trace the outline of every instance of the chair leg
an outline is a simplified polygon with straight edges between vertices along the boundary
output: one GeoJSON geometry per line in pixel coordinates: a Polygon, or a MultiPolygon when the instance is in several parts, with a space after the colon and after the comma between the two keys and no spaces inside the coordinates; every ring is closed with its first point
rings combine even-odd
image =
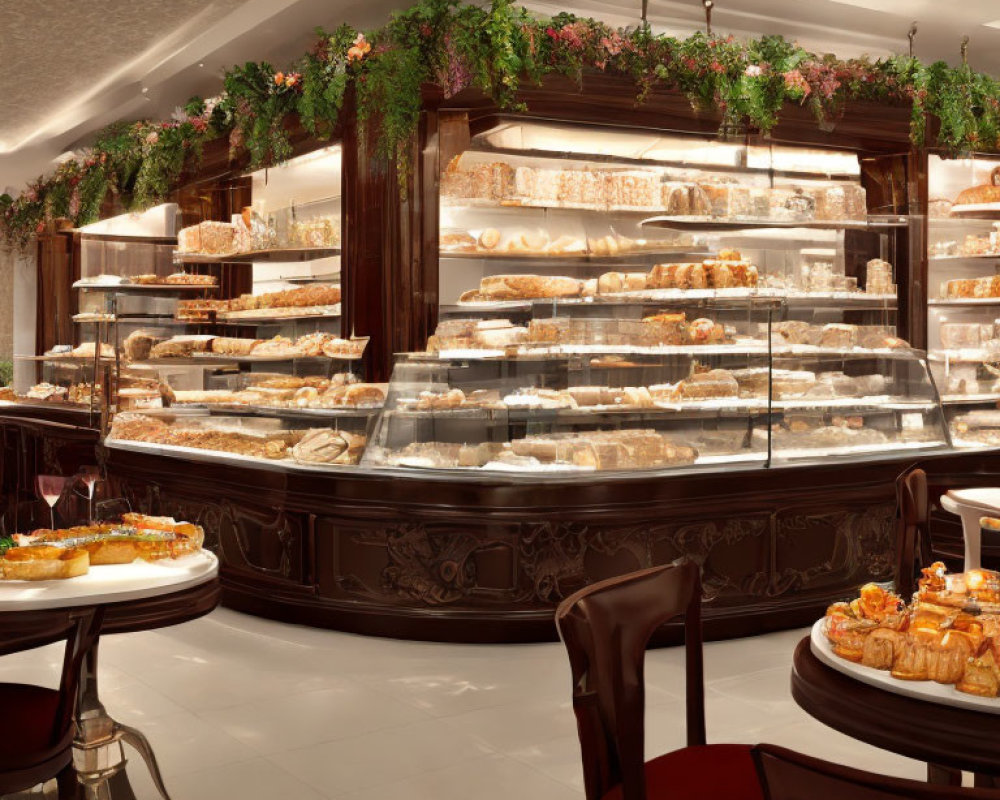
{"type": "Polygon", "coordinates": [[[58,800],[79,800],[82,795],[81,786],[78,779],[77,774],[71,763],[61,770],[56,777],[58,789],[58,800]]]}
{"type": "Polygon", "coordinates": [[[121,741],[131,745],[142,757],[149,771],[155,786],[164,800],[171,800],[166,789],[152,748],[146,737],[138,730],[116,722],[116,730],[121,741]]]}
{"type": "Polygon", "coordinates": [[[947,786],[962,786],[962,772],[956,769],[935,764],[927,763],[927,783],[947,786]]]}

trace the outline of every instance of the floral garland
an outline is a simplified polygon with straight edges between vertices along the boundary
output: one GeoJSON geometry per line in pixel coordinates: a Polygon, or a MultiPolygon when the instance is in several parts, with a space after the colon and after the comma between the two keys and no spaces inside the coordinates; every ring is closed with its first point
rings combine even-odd
{"type": "Polygon", "coordinates": [[[23,245],[51,219],[66,217],[78,226],[95,220],[109,190],[127,210],[144,208],[167,197],[207,141],[227,136],[233,156],[246,151],[252,168],[280,163],[291,155],[287,121],[295,113],[309,132],[320,138],[329,137],[336,127],[348,87],[354,86],[359,123],[374,126],[381,155],[398,163],[401,181],[408,179],[411,137],[419,121],[422,85],[434,84],[448,97],[477,86],[503,109],[519,110],[517,94],[522,81],[535,84],[548,74],[562,74],[580,83],[589,70],[623,76],[634,82],[636,101],[641,103],[654,87],[682,91],[696,108],[721,114],[723,129],[754,129],[768,134],[788,103],[808,106],[824,130],[833,126],[850,100],[867,100],[911,105],[911,138],[915,146],[925,145],[927,116],[939,121],[934,144],[952,153],[1000,150],[1000,82],[987,75],[937,62],[928,66],[911,57],[843,60],[810,52],[776,35],[747,40],[697,33],[686,39],[653,34],[647,26],[614,29],[599,21],[563,14],[543,19],[506,0],[494,0],[488,8],[465,4],[458,0],[421,0],[416,6],[393,16],[385,27],[365,34],[345,25],[330,33],[317,28],[317,45],[288,69],[278,70],[266,62],[250,62],[225,72],[223,92],[217,100],[193,99],[168,122],[117,123],[102,131],[87,155],[62,163],[50,177],[36,179],[18,198],[0,194],[0,238],[23,245]]]}

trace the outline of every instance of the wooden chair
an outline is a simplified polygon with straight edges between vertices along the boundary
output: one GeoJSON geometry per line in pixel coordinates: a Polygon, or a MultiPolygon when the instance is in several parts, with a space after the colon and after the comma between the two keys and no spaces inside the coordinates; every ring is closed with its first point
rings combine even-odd
{"type": "MultiPolygon", "coordinates": [[[[916,589],[916,577],[920,568],[931,564],[935,559],[931,544],[929,525],[929,505],[927,475],[923,469],[915,468],[901,475],[897,481],[897,494],[898,506],[895,579],[897,592],[904,598],[909,598],[916,589]]],[[[958,561],[963,557],[959,553],[958,561]]]]}
{"type": "MultiPolygon", "coordinates": [[[[30,684],[0,683],[0,780],[0,796],[27,790],[55,777],[66,778],[72,755],[72,744],[75,732],[74,717],[78,677],[83,659],[94,643],[100,627],[100,621],[94,611],[67,613],[64,626],[59,630],[47,631],[41,640],[67,639],[58,691],[30,684]]],[[[32,627],[31,612],[25,612],[23,630],[3,630],[3,638],[27,635],[32,627]]]]}
{"type": "Polygon", "coordinates": [[[701,591],[698,565],[685,560],[596,583],[563,600],[556,612],[557,625],[569,655],[573,684],[573,703],[581,741],[586,800],[900,800],[1000,800],[1000,791],[954,788],[886,777],[826,762],[771,745],[706,744],[700,607],[701,591]],[[687,747],[644,762],[644,655],[650,636],[660,625],[683,614],[685,627],[687,747]]]}
{"type": "Polygon", "coordinates": [[[556,611],[556,621],[571,664],[574,706],[583,756],[586,800],[642,800],[647,797],[677,800],[763,800],[750,745],[706,745],[700,605],[701,593],[699,567],[688,560],[592,584],[564,600],[556,611]],[[687,747],[644,763],[644,655],[649,640],[656,628],[681,615],[685,617],[687,747]]]}
{"type": "Polygon", "coordinates": [[[824,761],[773,745],[759,744],[752,749],[753,757],[757,766],[765,800],[902,800],[998,800],[1000,792],[989,789],[974,789],[936,785],[884,776],[824,761]]]}

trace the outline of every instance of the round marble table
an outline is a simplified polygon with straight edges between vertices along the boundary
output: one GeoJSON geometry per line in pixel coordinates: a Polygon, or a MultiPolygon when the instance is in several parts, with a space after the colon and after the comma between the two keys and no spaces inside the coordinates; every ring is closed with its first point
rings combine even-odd
{"type": "Polygon", "coordinates": [[[98,694],[98,646],[101,635],[139,631],[174,625],[205,615],[215,608],[219,601],[218,560],[211,552],[205,551],[178,559],[152,562],[137,561],[129,565],[93,566],[87,575],[63,581],[0,581],[0,655],[64,639],[68,631],[77,630],[83,655],[80,664],[75,712],[77,732],[74,742],[73,764],[86,798],[131,797],[131,791],[124,779],[124,742],[132,745],[143,758],[162,797],[169,800],[152,750],[144,734],[109,717],[98,694]]]}

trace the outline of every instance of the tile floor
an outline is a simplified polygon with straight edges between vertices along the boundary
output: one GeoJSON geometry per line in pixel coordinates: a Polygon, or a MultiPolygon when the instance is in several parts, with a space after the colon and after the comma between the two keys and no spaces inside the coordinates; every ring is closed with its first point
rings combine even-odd
{"type": "MultiPolygon", "coordinates": [[[[362,800],[578,800],[583,797],[579,751],[571,705],[568,667],[562,644],[466,646],[375,639],[270,622],[221,609],[203,619],[173,628],[104,639],[101,646],[102,696],[111,715],[144,731],[153,744],[173,800],[362,800]]],[[[923,778],[924,765],[859,743],[816,723],[794,704],[788,689],[791,654],[804,629],[705,645],[709,741],[770,741],[839,762],[901,776],[923,778]]],[[[647,747],[649,756],[683,745],[683,652],[675,648],[650,651],[647,661],[647,747]]],[[[0,658],[0,679],[55,683],[61,650],[53,647],[0,658]]],[[[157,797],[136,756],[128,770],[138,800],[157,797]]]]}

